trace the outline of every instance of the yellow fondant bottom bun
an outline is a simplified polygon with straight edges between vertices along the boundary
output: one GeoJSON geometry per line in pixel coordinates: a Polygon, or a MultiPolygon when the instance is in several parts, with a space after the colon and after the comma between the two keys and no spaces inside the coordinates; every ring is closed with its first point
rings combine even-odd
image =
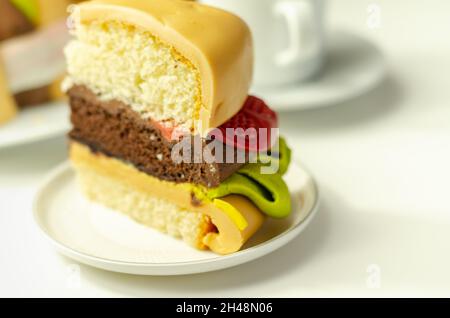
{"type": "Polygon", "coordinates": [[[241,196],[231,195],[220,199],[220,204],[216,202],[199,202],[192,199],[192,184],[178,184],[161,180],[144,173],[121,161],[98,153],[93,153],[88,147],[76,142],[72,142],[70,152],[71,160],[77,172],[79,181],[84,194],[91,200],[123,213],[140,223],[181,239],[191,246],[200,249],[209,249],[218,254],[229,254],[239,251],[245,243],[263,224],[265,217],[249,200],[241,196]]]}

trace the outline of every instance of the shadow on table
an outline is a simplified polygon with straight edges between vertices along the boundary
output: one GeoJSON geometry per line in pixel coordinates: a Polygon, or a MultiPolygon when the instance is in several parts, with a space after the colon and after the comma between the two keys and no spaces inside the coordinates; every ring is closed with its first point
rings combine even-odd
{"type": "MultiPolygon", "coordinates": [[[[169,277],[134,276],[103,271],[82,265],[82,281],[88,281],[99,289],[111,291],[117,296],[138,297],[254,297],[280,295],[280,291],[284,291],[283,295],[305,295],[305,288],[310,296],[319,291],[323,295],[335,296],[337,291],[348,290],[354,291],[351,295],[381,296],[396,290],[424,291],[427,287],[434,286],[445,288],[450,282],[450,276],[443,276],[450,263],[450,258],[442,252],[448,239],[448,217],[445,222],[416,217],[405,219],[404,214],[377,213],[377,208],[363,209],[353,205],[349,199],[341,196],[331,188],[322,187],[323,203],[316,217],[302,234],[288,245],[264,257],[249,263],[225,270],[203,274],[169,277]],[[376,264],[383,268],[383,289],[370,290],[367,286],[367,269],[370,264],[376,264]]],[[[63,263],[72,264],[72,260],[62,257],[63,263]]]]}
{"type": "MultiPolygon", "coordinates": [[[[83,277],[107,289],[112,290],[122,295],[142,297],[152,293],[158,292],[182,295],[191,295],[210,292],[219,293],[228,289],[261,284],[289,273],[302,267],[315,257],[316,253],[321,249],[327,239],[330,226],[329,209],[322,208],[306,230],[297,238],[289,244],[277,251],[262,258],[243,265],[228,269],[209,273],[174,277],[162,277],[136,276],[109,272],[83,266],[83,277]]],[[[71,262],[71,260],[64,258],[64,262],[71,262]]]]}
{"type": "Polygon", "coordinates": [[[365,126],[376,121],[384,120],[398,108],[399,102],[403,97],[402,87],[398,81],[392,76],[388,76],[379,86],[372,91],[366,94],[347,102],[327,107],[312,109],[296,112],[286,112],[280,114],[281,128],[289,133],[294,131],[312,135],[329,133],[339,129],[344,129],[347,127],[353,129],[358,126],[365,126]]]}
{"type": "MultiPolygon", "coordinates": [[[[325,186],[322,190],[324,200],[319,212],[308,228],[294,241],[273,253],[249,263],[225,270],[202,274],[173,277],[155,277],[135,276],[108,272],[85,266],[81,268],[82,285],[93,285],[101,297],[101,290],[112,292],[115,296],[136,297],[232,297],[314,296],[319,292],[319,296],[380,297],[394,297],[402,294],[417,297],[430,296],[430,291],[440,292],[442,296],[447,294],[450,283],[450,275],[446,275],[450,266],[450,257],[441,251],[448,249],[448,231],[450,219],[446,217],[441,220],[415,215],[405,218],[410,212],[401,211],[378,213],[378,207],[361,208],[351,203],[351,198],[342,197],[339,193],[325,186]],[[368,268],[373,265],[381,267],[383,274],[383,288],[372,289],[368,287],[368,268]]],[[[73,264],[72,260],[61,257],[65,265],[73,264]]]]}

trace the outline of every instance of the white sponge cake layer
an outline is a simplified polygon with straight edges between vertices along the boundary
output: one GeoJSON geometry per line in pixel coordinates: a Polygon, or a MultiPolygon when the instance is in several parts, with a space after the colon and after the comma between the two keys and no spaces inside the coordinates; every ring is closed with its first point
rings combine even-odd
{"type": "Polygon", "coordinates": [[[136,27],[116,22],[94,21],[88,24],[79,24],[74,32],[76,37],[66,48],[65,52],[67,60],[69,77],[66,86],[74,84],[87,86],[103,100],[118,100],[128,105],[145,119],[150,118],[157,121],[164,122],[192,130],[197,119],[201,105],[201,87],[199,71],[171,47],[163,43],[149,33],[136,27]]]}
{"type": "MultiPolygon", "coordinates": [[[[161,53],[157,50],[164,46],[166,50],[163,58],[154,61],[174,68],[169,72],[165,68],[163,74],[156,70],[149,78],[165,88],[161,93],[151,89],[154,93],[149,93],[151,100],[142,97],[146,90],[140,85],[146,80],[141,74],[136,78],[126,79],[127,84],[136,80],[140,97],[132,94],[126,97],[133,101],[133,108],[148,108],[157,115],[157,119],[178,119],[185,126],[190,126],[191,114],[200,121],[195,122],[194,132],[206,135],[211,128],[219,127],[239,112],[248,97],[248,93],[251,85],[253,65],[253,48],[250,30],[243,20],[230,13],[192,1],[178,0],[95,0],[83,2],[72,11],[71,20],[80,34],[84,25],[88,28],[100,22],[100,32],[104,27],[106,32],[110,29],[103,26],[106,21],[113,21],[119,26],[129,26],[128,38],[124,39],[114,36],[110,42],[115,54],[128,54],[127,60],[132,61],[133,70],[136,65],[134,60],[141,56],[149,60],[149,51],[156,52],[157,57],[161,53]],[[185,67],[179,70],[176,62],[170,63],[168,57],[169,50],[176,59],[182,60],[185,67]],[[182,102],[188,100],[196,102],[185,109],[185,104],[169,102],[178,99],[182,102]],[[168,97],[162,105],[160,101],[162,95],[168,97]],[[171,111],[170,107],[176,107],[174,114],[167,115],[171,111]],[[135,45],[141,51],[131,52],[135,45]],[[178,81],[174,87],[170,87],[177,77],[178,81]],[[117,46],[129,52],[118,51],[117,46]],[[198,86],[192,84],[194,80],[198,81],[198,86]],[[145,45],[134,44],[143,41],[145,45]],[[145,102],[137,102],[138,98],[145,102]],[[184,108],[187,113],[181,113],[184,108]],[[149,42],[150,48],[145,47],[149,42]],[[163,43],[166,45],[154,45],[163,43]]],[[[120,88],[122,94],[131,91],[128,85],[120,88]]],[[[132,73],[127,68],[131,65],[124,64],[127,74],[132,73]]],[[[111,71],[102,68],[102,77],[104,71],[111,71]]],[[[112,65],[113,71],[118,65],[112,65]]],[[[74,80],[83,80],[74,76],[74,80]]],[[[136,67],[144,65],[139,62],[136,67]]]]}
{"type": "Polygon", "coordinates": [[[76,169],[78,174],[78,180],[85,195],[94,202],[97,202],[110,208],[121,212],[135,220],[139,223],[155,229],[159,231],[181,239],[191,246],[200,249],[206,248],[203,242],[203,238],[213,227],[208,217],[201,213],[188,211],[180,208],[171,202],[153,197],[111,177],[98,173],[95,169],[82,165],[76,165],[76,169]]]}

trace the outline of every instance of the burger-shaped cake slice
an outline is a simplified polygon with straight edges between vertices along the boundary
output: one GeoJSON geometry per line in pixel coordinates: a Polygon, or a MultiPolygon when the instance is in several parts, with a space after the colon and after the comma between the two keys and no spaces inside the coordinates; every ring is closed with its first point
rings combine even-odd
{"type": "Polygon", "coordinates": [[[286,144],[271,132],[277,125],[277,116],[262,100],[248,95],[252,77],[253,49],[250,31],[241,19],[225,11],[182,0],[102,0],[81,3],[72,15],[74,40],[65,49],[69,75],[63,85],[70,99],[72,124],[70,155],[84,193],[89,199],[126,214],[138,222],[174,236],[199,249],[209,249],[219,254],[229,254],[240,250],[244,244],[261,226],[267,217],[281,218],[289,215],[291,207],[289,191],[282,177],[289,164],[290,154],[286,144]],[[270,173],[270,166],[280,167],[270,173]]]}

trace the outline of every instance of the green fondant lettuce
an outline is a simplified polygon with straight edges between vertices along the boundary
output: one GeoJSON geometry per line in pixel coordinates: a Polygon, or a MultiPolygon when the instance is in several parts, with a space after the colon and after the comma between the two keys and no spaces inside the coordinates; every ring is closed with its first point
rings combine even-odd
{"type": "Polygon", "coordinates": [[[272,151],[269,155],[259,155],[259,161],[267,166],[277,166],[273,163],[278,160],[278,171],[275,171],[281,175],[285,175],[289,167],[291,160],[291,151],[286,142],[281,136],[277,145],[272,151]]]}
{"type": "Polygon", "coordinates": [[[252,201],[262,212],[274,218],[282,218],[288,216],[291,212],[291,200],[289,190],[282,177],[287,172],[291,158],[291,152],[284,140],[280,137],[279,148],[279,153],[274,152],[269,156],[261,157],[259,163],[246,165],[216,188],[208,190],[206,197],[211,200],[223,197],[232,194],[238,194],[246,197],[252,201]],[[262,172],[264,167],[277,166],[277,162],[279,166],[278,172],[270,174],[263,174],[262,172]]]}

